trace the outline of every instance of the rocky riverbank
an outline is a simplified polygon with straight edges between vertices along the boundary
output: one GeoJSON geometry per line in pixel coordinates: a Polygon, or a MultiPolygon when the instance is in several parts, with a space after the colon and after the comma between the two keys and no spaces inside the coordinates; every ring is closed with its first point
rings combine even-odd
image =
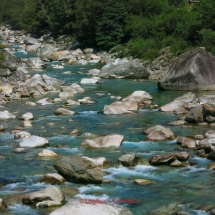
{"type": "MultiPolygon", "coordinates": [[[[204,96],[198,97],[193,93],[188,93],[165,105],[159,106],[154,103],[153,95],[141,89],[135,90],[123,97],[96,90],[94,99],[88,96],[82,96],[92,86],[104,84],[102,80],[111,79],[128,79],[141,81],[151,79],[158,79],[164,76],[172,62],[168,48],[161,51],[160,55],[154,62],[146,62],[136,59],[118,59],[115,55],[103,52],[95,54],[93,49],[78,49],[72,50],[73,46],[66,47],[63,42],[57,43],[47,36],[37,39],[33,38],[19,31],[15,31],[2,27],[0,32],[2,39],[7,40],[5,54],[4,68],[1,73],[0,84],[1,94],[0,99],[1,103],[0,120],[5,124],[0,126],[1,134],[9,133],[13,136],[15,143],[9,143],[9,152],[0,154],[0,161],[11,162],[11,158],[26,155],[18,168],[22,169],[23,161],[27,168],[36,168],[35,160],[51,162],[40,172],[46,172],[31,183],[37,188],[29,191],[29,184],[12,190],[17,193],[0,198],[0,210],[7,214],[11,214],[10,209],[16,205],[30,205],[40,213],[46,208],[44,214],[68,214],[72,212],[78,215],[90,210],[91,214],[163,214],[190,214],[186,208],[180,207],[182,199],[173,195],[178,201],[161,207],[153,206],[146,210],[147,204],[140,199],[150,200],[149,204],[154,204],[148,196],[152,187],[152,193],[160,194],[156,191],[165,180],[171,182],[171,174],[178,173],[177,177],[173,181],[194,166],[198,170],[198,162],[193,161],[194,156],[203,159],[205,163],[215,159],[214,152],[214,131],[209,129],[205,132],[192,135],[179,135],[173,131],[174,127],[181,126],[181,129],[193,126],[213,126],[215,119],[213,101],[213,96],[204,96]],[[67,83],[63,81],[45,74],[40,74],[49,65],[57,69],[64,69],[65,64],[84,65],[98,62],[107,64],[101,69],[90,69],[87,74],[93,78],[81,78],[80,82],[67,83]],[[146,115],[154,117],[158,112],[165,114],[161,122],[166,121],[168,114],[179,119],[170,123],[171,129],[159,124],[153,124],[146,115]],[[5,107],[12,102],[16,106],[16,100],[23,101],[29,112],[22,110],[11,112],[7,111],[5,107]],[[16,60],[12,53],[18,50],[37,53],[38,57],[16,60]],[[124,196],[113,201],[107,196],[115,189],[124,196]],[[68,127],[71,131],[55,142],[56,133],[68,127]],[[96,131],[99,135],[78,130],[86,124],[86,130],[94,126],[96,131]],[[44,111],[41,107],[49,107],[43,117],[38,118],[31,112],[44,111]],[[139,142],[132,143],[128,141],[129,135],[140,136],[139,142]],[[130,198],[126,189],[131,186],[137,192],[130,198]],[[91,110],[92,106],[101,102],[102,111],[91,110]],[[6,124],[15,121],[21,125],[9,129],[6,124]],[[43,137],[46,132],[50,127],[54,127],[49,137],[43,137]],[[108,97],[112,100],[119,100],[109,103],[99,98],[108,97]],[[139,120],[139,113],[141,117],[141,121],[133,123],[135,116],[139,120]],[[118,131],[118,127],[125,123],[124,130],[118,131]],[[124,115],[128,117],[123,123],[119,122],[124,115]],[[89,122],[87,122],[85,113],[90,114],[89,122]],[[39,74],[29,75],[29,71],[34,71],[39,74]],[[9,43],[19,45],[15,47],[10,48],[9,43]],[[97,122],[94,116],[98,116],[102,121],[97,122]],[[105,132],[98,132],[102,127],[106,128],[105,132]],[[172,168],[173,172],[168,173],[166,168],[172,168]],[[58,60],[58,64],[52,64],[52,60],[58,60]],[[59,126],[57,121],[63,121],[63,125],[59,126]],[[42,128],[43,133],[38,130],[33,128],[42,128]],[[92,194],[99,195],[100,199],[96,198],[92,194]],[[122,170],[122,176],[116,175],[122,170]],[[60,207],[55,212],[53,207],[60,207]],[[49,96],[54,92],[55,98],[49,96]],[[169,176],[162,180],[163,175],[169,176]],[[155,171],[150,177],[150,171],[155,171]],[[148,192],[145,198],[144,190],[148,192]],[[170,150],[173,143],[175,148],[170,150]],[[126,131],[126,135],[120,134],[126,131]],[[129,178],[125,173],[129,172],[129,178]],[[159,176],[157,172],[163,172],[159,176]],[[121,206],[120,203],[128,203],[121,206]],[[156,148],[152,151],[152,146],[156,148]],[[83,189],[88,191],[83,193],[83,189]],[[126,196],[123,192],[127,192],[126,196]]],[[[215,204],[210,205],[205,204],[198,207],[193,206],[192,210],[209,211],[213,214],[215,204]]],[[[11,183],[0,177],[0,182],[3,188],[11,183]]],[[[209,171],[214,170],[214,165],[212,161],[204,170],[209,171]]],[[[173,188],[181,193],[181,184],[173,188]]],[[[73,73],[70,71],[62,71],[65,75],[73,73]]],[[[166,183],[166,187],[174,185],[166,183]]],[[[202,187],[197,181],[197,187],[202,187]]],[[[192,194],[198,197],[199,193],[192,194]]],[[[26,175],[31,174],[25,171],[26,175]]],[[[208,187],[203,187],[207,191],[208,187]]],[[[166,193],[161,193],[165,197],[166,193]]]]}

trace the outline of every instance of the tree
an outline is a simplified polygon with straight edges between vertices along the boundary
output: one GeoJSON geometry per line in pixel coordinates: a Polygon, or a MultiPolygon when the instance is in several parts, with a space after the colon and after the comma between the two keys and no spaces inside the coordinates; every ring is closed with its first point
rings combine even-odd
{"type": "Polygon", "coordinates": [[[119,1],[112,0],[108,0],[105,6],[105,8],[102,16],[101,19],[96,22],[96,39],[97,45],[107,50],[120,43],[124,35],[124,30],[125,22],[124,24],[125,12],[125,3],[123,0],[119,1]]]}

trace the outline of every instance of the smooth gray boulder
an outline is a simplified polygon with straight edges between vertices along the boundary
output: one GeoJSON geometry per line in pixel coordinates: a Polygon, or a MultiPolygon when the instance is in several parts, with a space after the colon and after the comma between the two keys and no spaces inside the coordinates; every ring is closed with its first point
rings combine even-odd
{"type": "Polygon", "coordinates": [[[215,90],[215,81],[214,83],[215,77],[215,57],[210,53],[206,51],[204,47],[200,47],[189,51],[181,55],[175,59],[165,77],[158,81],[158,89],[163,90],[215,90]]]}
{"type": "Polygon", "coordinates": [[[120,79],[137,79],[148,78],[150,74],[143,65],[138,59],[134,59],[126,63],[118,65],[114,65],[104,69],[102,69],[98,75],[101,78],[106,78],[115,79],[113,78],[120,79]]]}
{"type": "Polygon", "coordinates": [[[77,183],[88,183],[101,184],[103,179],[103,173],[101,169],[91,161],[89,160],[76,155],[71,155],[73,156],[64,156],[60,159],[54,164],[54,167],[58,172],[62,176],[69,181],[77,183]]]}

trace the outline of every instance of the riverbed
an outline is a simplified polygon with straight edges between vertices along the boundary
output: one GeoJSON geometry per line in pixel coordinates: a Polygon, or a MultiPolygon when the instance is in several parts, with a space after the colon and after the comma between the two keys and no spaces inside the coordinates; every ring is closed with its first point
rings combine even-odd
{"type": "MultiPolygon", "coordinates": [[[[9,203],[8,211],[2,214],[29,215],[44,215],[57,208],[39,209],[21,204],[21,198],[24,194],[42,189],[50,185],[39,182],[44,174],[57,171],[52,166],[58,159],[50,159],[38,158],[37,155],[42,149],[32,148],[22,155],[11,152],[19,142],[10,132],[16,126],[20,126],[22,113],[30,112],[34,115],[33,126],[24,130],[34,135],[38,135],[47,138],[50,144],[49,149],[60,155],[76,155],[92,157],[105,157],[109,163],[109,167],[103,170],[105,179],[113,181],[109,184],[94,185],[90,184],[86,185],[67,182],[59,187],[68,186],[78,188],[80,193],[72,198],[85,199],[96,199],[113,201],[117,199],[135,199],[135,204],[119,204],[129,208],[134,215],[146,215],[161,207],[165,210],[172,205],[178,205],[184,211],[194,214],[209,214],[198,208],[207,205],[215,205],[214,192],[214,171],[205,169],[211,161],[205,158],[197,157],[194,151],[189,150],[191,163],[195,161],[196,165],[192,166],[187,162],[186,167],[152,166],[147,162],[151,156],[168,152],[174,152],[179,150],[180,146],[176,144],[176,140],[161,142],[146,141],[146,136],[143,132],[146,128],[159,124],[170,128],[177,135],[203,134],[212,128],[207,126],[188,125],[184,126],[172,126],[167,123],[177,119],[176,115],[159,111],[159,109],[147,110],[143,109],[131,114],[113,115],[105,115],[101,112],[105,106],[115,101],[111,96],[119,96],[123,98],[137,90],[143,90],[149,93],[153,98],[153,103],[159,107],[188,92],[185,91],[158,91],[156,81],[146,80],[101,79],[99,84],[81,85],[86,92],[75,94],[74,100],[90,96],[95,104],[82,104],[76,107],[69,106],[65,107],[64,103],[69,99],[64,99],[60,102],[48,105],[25,106],[26,101],[34,102],[46,97],[52,99],[57,98],[59,93],[55,92],[41,96],[24,99],[5,104],[5,109],[16,114],[16,120],[0,121],[6,128],[6,132],[0,133],[0,155],[7,158],[0,160],[0,181],[3,185],[0,189],[0,197],[9,203]],[[70,131],[77,129],[82,133],[89,132],[100,136],[115,133],[123,135],[124,139],[121,147],[108,149],[82,149],[81,144],[85,138],[80,136],[69,136],[70,131]],[[122,154],[133,153],[140,157],[141,161],[137,166],[130,168],[121,166],[117,160],[122,154]],[[72,116],[55,116],[53,111],[62,106],[70,110],[75,111],[76,115],[72,116]],[[134,183],[134,179],[148,179],[153,182],[145,187],[134,183]],[[61,144],[64,148],[55,148],[57,144],[61,144]]],[[[59,62],[53,62],[48,64],[46,69],[30,71],[29,75],[44,74],[59,79],[64,80],[66,84],[80,83],[81,79],[86,77],[90,68],[102,68],[103,64],[71,65],[65,64],[63,69],[54,69],[51,64],[59,64],[59,62]],[[71,74],[62,73],[69,70],[71,74]]],[[[30,56],[21,53],[15,53],[17,58],[30,56]]],[[[66,200],[70,201],[68,195],[66,200]]],[[[201,95],[206,93],[202,91],[201,95]]]]}

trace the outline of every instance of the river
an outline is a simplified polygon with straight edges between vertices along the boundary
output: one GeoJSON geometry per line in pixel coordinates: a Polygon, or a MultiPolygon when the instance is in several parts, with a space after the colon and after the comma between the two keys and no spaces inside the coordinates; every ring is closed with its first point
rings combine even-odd
{"type": "MultiPolygon", "coordinates": [[[[190,150],[190,161],[196,162],[197,166],[191,166],[187,163],[187,167],[151,166],[147,162],[152,155],[176,151],[179,147],[175,141],[159,142],[146,141],[146,136],[142,131],[151,126],[159,124],[170,128],[176,135],[203,134],[211,128],[206,126],[171,126],[167,124],[177,119],[174,114],[162,112],[157,109],[153,110],[140,110],[136,113],[119,115],[105,115],[101,113],[104,105],[111,104],[114,100],[110,96],[119,96],[123,98],[137,90],[144,90],[153,96],[153,104],[161,106],[186,93],[185,91],[158,91],[156,81],[145,80],[141,81],[135,80],[115,80],[101,79],[99,84],[89,85],[82,85],[86,92],[75,95],[74,100],[88,96],[94,100],[95,104],[82,104],[77,107],[65,107],[76,112],[76,116],[55,116],[54,111],[63,105],[67,99],[63,99],[62,102],[49,105],[25,106],[25,99],[5,104],[6,109],[10,112],[16,112],[16,120],[0,122],[6,127],[6,132],[0,134],[0,154],[7,158],[0,160],[0,181],[6,184],[0,188],[0,197],[10,204],[7,212],[1,214],[28,215],[45,215],[56,208],[40,209],[21,204],[21,198],[25,193],[37,191],[50,185],[39,182],[43,175],[49,172],[56,172],[53,166],[57,159],[46,159],[36,157],[42,149],[34,148],[23,154],[16,154],[11,151],[20,141],[9,132],[16,126],[20,126],[21,121],[18,117],[27,112],[32,112],[34,116],[33,127],[24,129],[32,134],[42,136],[48,139],[50,145],[49,149],[60,155],[69,155],[76,154],[82,156],[95,157],[102,156],[106,158],[109,164],[108,168],[104,170],[104,178],[112,180],[111,184],[91,185],[86,185],[67,182],[58,187],[71,186],[79,189],[80,193],[73,198],[109,200],[122,199],[135,199],[136,204],[120,204],[130,209],[134,215],[146,215],[160,207],[166,208],[176,204],[184,211],[194,214],[209,214],[197,208],[206,205],[215,205],[214,192],[214,172],[205,168],[211,161],[205,158],[196,157],[194,151],[190,150]],[[113,133],[124,135],[124,140],[120,148],[112,149],[85,149],[80,146],[84,139],[80,136],[74,137],[68,135],[73,129],[78,129],[81,133],[88,132],[98,135],[105,135],[113,133]],[[128,153],[134,153],[141,158],[141,162],[133,168],[129,168],[119,165],[117,159],[122,155],[128,153]],[[145,186],[138,185],[133,182],[134,179],[151,179],[152,184],[145,186]],[[56,148],[56,144],[60,144],[66,148],[56,148]],[[10,203],[15,201],[15,204],[10,203]]],[[[88,70],[94,68],[101,68],[102,64],[90,65],[65,65],[63,69],[53,69],[49,63],[47,68],[40,71],[31,71],[29,75],[38,74],[43,74],[63,80],[68,84],[76,83],[80,84],[81,79],[87,76],[88,70]],[[62,74],[66,71],[71,71],[71,74],[62,74]]],[[[59,93],[50,93],[46,95],[27,99],[34,102],[44,97],[57,98],[59,93]]],[[[32,56],[21,53],[15,53],[18,58],[32,56]]]]}

